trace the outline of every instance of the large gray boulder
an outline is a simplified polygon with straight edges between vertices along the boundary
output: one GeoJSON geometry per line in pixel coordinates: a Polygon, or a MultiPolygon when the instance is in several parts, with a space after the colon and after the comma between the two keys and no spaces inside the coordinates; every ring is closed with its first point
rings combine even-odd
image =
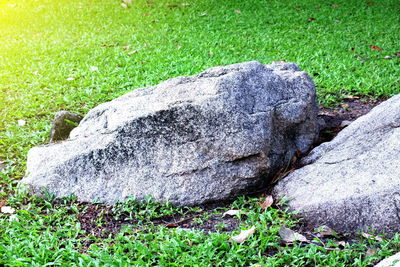
{"type": "Polygon", "coordinates": [[[324,143],[313,150],[301,163],[309,165],[295,171],[278,183],[274,190],[276,197],[285,196],[291,209],[297,211],[310,223],[316,225],[327,225],[338,231],[351,232],[358,230],[367,230],[371,227],[379,232],[385,232],[400,231],[400,94],[379,105],[367,114],[359,118],[342,131],[330,142],[324,143]]]}
{"type": "Polygon", "coordinates": [[[99,201],[109,203],[124,200],[131,195],[140,200],[149,195],[158,200],[170,201],[178,205],[192,205],[225,199],[255,190],[268,183],[276,171],[288,162],[297,150],[305,152],[317,136],[317,104],[314,84],[308,75],[293,64],[283,64],[263,65],[257,62],[248,62],[240,64],[213,68],[195,76],[174,78],[156,86],[138,89],[110,102],[102,104],[90,111],[77,128],[72,131],[69,140],[59,143],[35,147],[28,152],[27,175],[22,181],[38,192],[44,188],[59,197],[74,194],[82,201],[99,201]]]}

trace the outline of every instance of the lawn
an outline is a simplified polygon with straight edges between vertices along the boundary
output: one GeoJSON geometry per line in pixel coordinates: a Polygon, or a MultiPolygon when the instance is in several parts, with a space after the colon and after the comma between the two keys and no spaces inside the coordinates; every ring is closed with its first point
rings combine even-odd
{"type": "Polygon", "coordinates": [[[237,226],[232,233],[224,230],[223,225],[212,231],[169,228],[154,219],[177,215],[184,217],[199,211],[203,208],[179,208],[153,203],[141,204],[129,202],[114,208],[107,209],[107,216],[100,216],[95,220],[99,227],[108,222],[123,224],[122,228],[100,236],[90,232],[82,223],[82,215],[91,207],[72,200],[55,200],[50,197],[39,199],[15,191],[17,181],[23,176],[27,151],[34,146],[48,141],[51,119],[58,110],[68,110],[84,115],[91,108],[136,88],[156,84],[163,80],[181,75],[192,75],[210,67],[252,60],[268,63],[278,60],[295,62],[312,76],[317,86],[320,104],[330,106],[340,103],[343,98],[350,95],[360,95],[372,98],[387,97],[400,93],[400,3],[394,0],[368,1],[266,0],[211,0],[181,1],[135,0],[125,9],[118,0],[52,0],[0,0],[0,204],[6,202],[17,210],[13,220],[8,215],[0,213],[0,265],[52,264],[95,266],[109,263],[115,265],[253,265],[316,265],[326,266],[355,265],[365,266],[393,253],[400,245],[399,237],[379,241],[355,236],[349,237],[342,235],[310,243],[282,244],[277,229],[282,226],[301,228],[301,224],[291,215],[275,206],[261,209],[256,198],[241,198],[219,209],[205,212],[204,218],[196,217],[196,225],[206,224],[209,216],[220,216],[225,209],[237,208],[248,214],[237,216],[237,226]],[[256,225],[256,233],[242,244],[231,243],[229,237],[256,225]],[[347,244],[337,243],[346,238],[347,244]]]}

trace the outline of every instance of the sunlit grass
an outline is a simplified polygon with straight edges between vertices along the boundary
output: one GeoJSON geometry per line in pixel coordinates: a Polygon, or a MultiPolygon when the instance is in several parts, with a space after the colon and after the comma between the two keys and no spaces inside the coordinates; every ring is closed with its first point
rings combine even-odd
{"type": "MultiPolygon", "coordinates": [[[[118,0],[12,0],[0,0],[0,161],[6,161],[6,168],[0,171],[0,200],[7,198],[23,174],[27,151],[33,146],[44,143],[48,137],[51,119],[55,112],[64,109],[84,114],[92,107],[123,94],[135,88],[156,84],[163,80],[180,75],[192,75],[210,67],[252,60],[268,63],[277,60],[294,61],[312,76],[316,83],[320,102],[325,105],[336,105],[344,95],[367,95],[371,97],[389,96],[400,93],[400,57],[395,55],[400,51],[400,9],[398,1],[391,0],[373,1],[307,1],[225,0],[217,1],[211,0],[181,1],[133,0],[129,8],[123,8],[118,0]],[[28,123],[24,126],[18,126],[18,120],[24,120],[28,123]],[[382,49],[371,49],[371,44],[382,49]]],[[[35,209],[31,215],[35,218],[40,218],[35,209]]]]}
{"type": "MultiPolygon", "coordinates": [[[[89,208],[71,199],[57,202],[47,198],[41,199],[17,195],[9,199],[9,203],[17,209],[13,216],[0,214],[0,263],[12,266],[41,266],[45,265],[78,266],[336,266],[369,266],[381,259],[397,252],[400,244],[399,236],[395,235],[392,239],[383,238],[380,242],[357,235],[345,242],[333,237],[323,240],[316,237],[308,236],[310,244],[301,243],[285,244],[278,233],[281,226],[296,228],[299,222],[290,213],[274,208],[263,209],[258,205],[259,199],[253,198],[240,198],[229,206],[242,211],[241,215],[235,215],[240,224],[237,230],[230,232],[217,231],[209,232],[179,228],[171,229],[162,224],[157,226],[150,220],[175,213],[185,215],[186,211],[194,210],[201,213],[202,208],[178,208],[165,204],[161,205],[153,201],[137,204],[131,201],[119,205],[107,214],[100,212],[91,223],[99,227],[107,225],[106,215],[120,217],[121,213],[125,214],[125,224],[118,233],[104,232],[103,237],[99,237],[97,232],[85,231],[79,218],[89,208]],[[255,227],[255,233],[241,244],[232,242],[231,237],[240,233],[241,229],[248,229],[255,227]]],[[[214,212],[215,216],[221,217],[225,208],[214,212]]],[[[205,217],[201,220],[205,223],[209,220],[205,217]]]]}

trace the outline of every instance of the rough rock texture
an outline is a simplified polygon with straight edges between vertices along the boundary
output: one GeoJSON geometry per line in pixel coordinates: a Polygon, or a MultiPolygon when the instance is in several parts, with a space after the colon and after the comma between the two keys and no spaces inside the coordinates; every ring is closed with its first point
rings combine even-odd
{"type": "Polygon", "coordinates": [[[100,201],[110,203],[133,196],[140,200],[149,195],[158,200],[169,201],[179,205],[192,205],[226,199],[241,193],[249,192],[266,184],[280,167],[286,164],[297,150],[306,151],[317,136],[317,105],[314,85],[310,77],[293,63],[285,64],[263,65],[257,62],[249,62],[213,68],[195,76],[174,78],[152,87],[138,89],[110,102],[102,104],[90,111],[77,128],[72,131],[69,140],[60,143],[36,147],[28,151],[27,176],[21,181],[31,186],[38,192],[42,186],[59,197],[74,193],[81,201],[100,201]]]}
{"type": "Polygon", "coordinates": [[[73,113],[66,111],[59,111],[61,112],[57,112],[52,122],[52,126],[50,136],[50,142],[58,141],[67,139],[68,138],[70,133],[79,123],[83,118],[83,117],[78,114],[73,113]]]}
{"type": "Polygon", "coordinates": [[[309,165],[295,171],[279,183],[274,189],[275,196],[286,196],[289,200],[288,204],[292,209],[300,212],[311,224],[320,225],[327,225],[338,231],[352,232],[358,229],[365,230],[371,227],[380,232],[400,231],[400,94],[378,105],[367,114],[356,120],[338,134],[332,141],[324,143],[313,150],[301,163],[309,165]]]}
{"type": "Polygon", "coordinates": [[[383,260],[376,265],[374,266],[377,267],[400,267],[400,253],[397,253],[383,260]]]}

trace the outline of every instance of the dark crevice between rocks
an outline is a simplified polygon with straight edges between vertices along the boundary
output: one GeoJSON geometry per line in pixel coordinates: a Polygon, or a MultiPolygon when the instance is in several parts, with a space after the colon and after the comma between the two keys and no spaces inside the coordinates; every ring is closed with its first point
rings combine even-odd
{"type": "Polygon", "coordinates": [[[320,135],[318,139],[314,144],[312,148],[314,148],[322,143],[331,141],[347,124],[353,121],[359,117],[366,114],[373,108],[387,99],[380,98],[375,100],[362,97],[353,96],[350,98],[345,98],[343,104],[334,107],[326,108],[321,107],[318,116],[319,119],[322,123],[321,128],[320,135]]]}
{"type": "Polygon", "coordinates": [[[270,182],[265,192],[271,193],[273,186],[292,172],[297,169],[304,166],[300,164],[300,160],[309,154],[311,150],[323,143],[331,141],[336,135],[350,123],[363,115],[367,114],[374,107],[386,100],[382,98],[374,100],[362,97],[353,96],[350,98],[345,98],[343,104],[334,107],[326,108],[320,107],[318,118],[321,123],[321,127],[319,136],[315,142],[306,153],[297,152],[288,163],[279,170],[277,172],[270,182]],[[348,122],[344,124],[344,126],[342,122],[348,122]]]}
{"type": "Polygon", "coordinates": [[[235,160],[229,161],[232,163],[239,163],[254,160],[252,159],[256,159],[262,157],[262,154],[260,153],[256,153],[258,154],[253,154],[234,159],[235,160]]]}

